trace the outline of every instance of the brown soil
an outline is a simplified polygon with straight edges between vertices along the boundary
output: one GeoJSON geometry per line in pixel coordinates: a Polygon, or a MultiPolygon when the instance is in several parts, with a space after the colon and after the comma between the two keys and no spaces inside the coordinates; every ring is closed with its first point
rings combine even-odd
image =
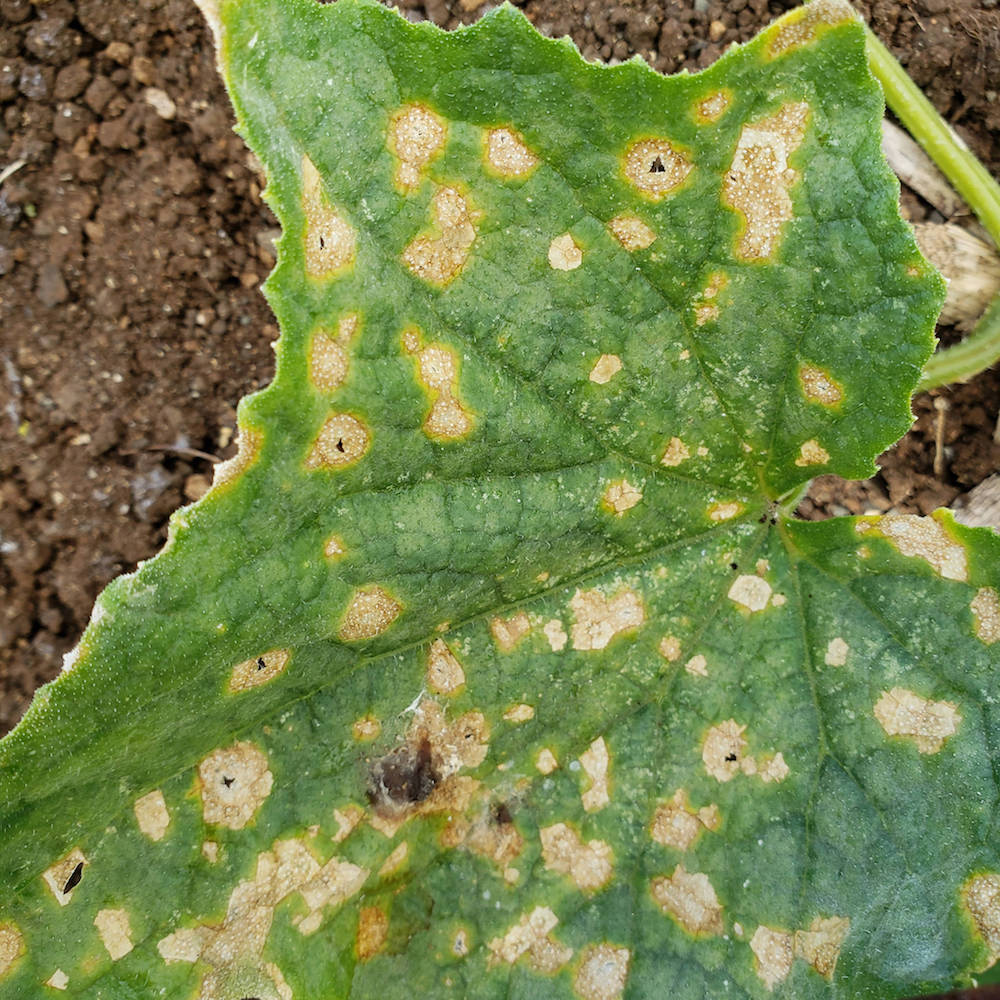
{"type": "MultiPolygon", "coordinates": [[[[262,179],[232,125],[207,32],[190,0],[0,0],[0,168],[24,161],[0,189],[0,733],[19,719],[36,685],[55,676],[87,620],[96,594],[108,581],[161,547],[168,513],[207,488],[212,456],[230,455],[235,401],[272,378],[275,322],[257,288],[273,263],[274,220],[260,200],[262,179]]],[[[938,106],[995,174],[1000,163],[1000,102],[987,68],[1000,59],[1000,17],[995,0],[862,1],[859,6],[938,106]]],[[[702,68],[787,8],[775,0],[632,0],[613,7],[598,0],[528,0],[522,8],[545,34],[571,36],[587,57],[622,61],[638,51],[662,72],[702,68]]],[[[917,399],[915,429],[882,460],[883,473],[872,482],[845,486],[823,477],[802,507],[808,517],[878,508],[925,512],[968,490],[1000,467],[1000,447],[992,441],[1000,396],[1000,373],[949,390],[944,474],[933,475],[936,411],[928,398],[917,399]]],[[[484,8],[474,0],[400,0],[405,13],[450,27],[477,18],[484,8]]],[[[903,203],[912,218],[940,218],[908,192],[903,203]]]]}

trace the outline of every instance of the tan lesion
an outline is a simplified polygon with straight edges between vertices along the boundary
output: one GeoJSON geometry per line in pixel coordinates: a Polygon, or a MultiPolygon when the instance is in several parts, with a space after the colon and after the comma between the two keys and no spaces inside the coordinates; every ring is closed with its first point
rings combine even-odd
{"type": "Polygon", "coordinates": [[[543,861],[547,869],[566,876],[582,891],[593,892],[605,886],[611,879],[613,871],[613,855],[609,844],[599,840],[583,841],[575,830],[563,823],[557,823],[539,830],[543,861]]]}
{"type": "Polygon", "coordinates": [[[342,619],[338,633],[340,639],[348,641],[371,639],[381,634],[390,627],[402,611],[402,605],[381,586],[373,584],[356,590],[342,619]]]}
{"type": "Polygon", "coordinates": [[[163,837],[170,822],[170,815],[161,789],[155,789],[135,800],[133,808],[140,831],[154,842],[160,841],[163,837]]]}
{"type": "Polygon", "coordinates": [[[59,904],[63,907],[70,902],[75,888],[82,880],[88,861],[78,846],[74,847],[69,853],[57,861],[42,873],[43,880],[59,904]]]}
{"type": "Polygon", "coordinates": [[[428,652],[426,679],[429,690],[437,694],[454,695],[465,685],[465,671],[456,656],[443,640],[437,639],[431,645],[428,652]]]}
{"type": "Polygon", "coordinates": [[[530,913],[526,913],[501,937],[494,938],[488,942],[489,957],[487,961],[488,968],[502,964],[512,965],[526,955],[529,966],[540,972],[553,973],[565,965],[572,956],[572,949],[565,947],[552,937],[552,932],[560,921],[548,906],[537,906],[530,913]]]}
{"type": "Polygon", "coordinates": [[[466,264],[476,238],[475,217],[465,196],[454,187],[438,187],[431,201],[435,227],[432,232],[419,235],[403,251],[403,261],[413,274],[431,284],[444,287],[457,277],[466,264]]]}
{"type": "Polygon", "coordinates": [[[510,127],[502,126],[486,130],[484,137],[484,158],[487,168],[504,178],[524,178],[530,175],[540,163],[539,159],[527,146],[522,135],[510,127]]]}
{"type": "Polygon", "coordinates": [[[25,953],[24,938],[20,931],[14,924],[7,922],[0,925],[0,980],[13,968],[19,957],[25,953]]]}
{"type": "Polygon", "coordinates": [[[843,399],[843,388],[827,372],[815,365],[809,364],[802,364],[799,369],[798,375],[803,394],[807,400],[829,407],[837,406],[843,399]]]}
{"type": "Polygon", "coordinates": [[[639,594],[629,587],[624,586],[609,598],[599,590],[577,590],[570,602],[575,619],[571,629],[572,646],[575,650],[586,651],[602,650],[617,636],[638,628],[646,621],[645,609],[639,594]]]}
{"type": "Polygon", "coordinates": [[[963,582],[968,579],[968,562],[965,547],[953,537],[945,526],[933,516],[923,516],[904,514],[888,514],[877,517],[859,519],[855,524],[855,531],[861,535],[873,533],[883,536],[904,556],[924,559],[942,578],[963,582]]]}
{"type": "Polygon", "coordinates": [[[831,454],[815,439],[810,439],[801,443],[799,453],[794,463],[798,467],[829,464],[831,454]]]}
{"type": "Polygon", "coordinates": [[[423,347],[420,331],[412,327],[405,330],[402,339],[404,348],[416,361],[418,379],[431,398],[431,408],[423,424],[424,433],[432,439],[446,441],[458,440],[468,435],[474,427],[474,421],[470,412],[459,399],[459,365],[457,353],[452,349],[438,342],[423,347]]]}
{"type": "Polygon", "coordinates": [[[974,632],[978,639],[985,644],[991,645],[1000,640],[1000,596],[994,588],[984,587],[978,590],[970,605],[974,620],[974,632]]]}
{"type": "Polygon", "coordinates": [[[446,137],[446,129],[441,119],[424,105],[415,103],[404,106],[391,117],[386,142],[390,151],[395,156],[397,163],[394,179],[396,186],[406,194],[419,185],[422,174],[428,165],[443,149],[446,137]]]}
{"type": "Polygon", "coordinates": [[[962,718],[953,702],[935,701],[923,698],[904,688],[894,687],[889,692],[884,692],[874,706],[874,716],[887,735],[913,739],[919,752],[923,754],[934,754],[939,752],[950,737],[956,734],[962,718]]]}
{"type": "Polygon", "coordinates": [[[654,201],[658,201],[682,185],[693,168],[691,161],[676,145],[663,138],[650,138],[633,142],[627,149],[623,158],[623,171],[627,181],[642,194],[654,201]]]}
{"type": "Polygon", "coordinates": [[[226,826],[230,830],[241,830],[249,823],[269,794],[273,785],[273,776],[270,771],[266,754],[251,742],[239,741],[231,746],[214,750],[201,760],[198,767],[199,791],[202,802],[203,817],[205,824],[226,826]]]}
{"type": "Polygon", "coordinates": [[[691,804],[686,790],[682,788],[675,791],[671,799],[658,805],[650,828],[650,834],[653,840],[660,844],[683,852],[689,850],[697,841],[703,832],[717,830],[721,822],[721,817],[717,805],[713,804],[695,809],[691,804]]]}
{"type": "Polygon", "coordinates": [[[212,490],[234,482],[248,470],[258,459],[264,439],[263,432],[259,429],[240,424],[237,428],[236,442],[238,451],[234,457],[214,465],[212,490]]]}
{"type": "Polygon", "coordinates": [[[640,503],[643,498],[643,493],[626,479],[622,479],[609,484],[602,497],[602,506],[611,513],[620,517],[640,503]]]}
{"type": "Polygon", "coordinates": [[[573,983],[574,993],[582,1000],[617,1000],[623,995],[627,981],[631,959],[631,952],[628,948],[615,946],[608,943],[587,945],[582,951],[579,964],[574,975],[573,983]]]}
{"type": "Polygon", "coordinates": [[[351,312],[341,317],[334,332],[324,328],[318,329],[311,338],[309,349],[309,378],[314,387],[321,393],[330,393],[339,388],[347,377],[349,366],[348,346],[358,332],[360,324],[359,313],[351,312]]]}
{"type": "Polygon", "coordinates": [[[961,891],[962,900],[978,933],[982,938],[988,950],[990,965],[1000,959],[1000,874],[993,872],[984,872],[975,875],[964,884],[961,891]]]}
{"type": "Polygon", "coordinates": [[[248,690],[271,681],[285,670],[291,654],[289,649],[273,649],[241,662],[233,666],[228,685],[229,693],[236,693],[248,690]]]}
{"type": "Polygon", "coordinates": [[[609,231],[622,247],[630,252],[646,249],[657,239],[655,231],[640,218],[633,214],[623,213],[611,219],[608,224],[609,231]]]}
{"type": "Polygon", "coordinates": [[[706,874],[686,871],[683,865],[678,865],[672,875],[653,878],[651,885],[653,898],[663,912],[669,915],[688,933],[695,936],[719,936],[723,934],[722,907],[711,883],[706,874]]]}
{"type": "Polygon", "coordinates": [[[741,260],[766,260],[772,258],[779,248],[785,224],[793,218],[793,206],[789,192],[799,179],[799,172],[790,166],[789,159],[802,143],[810,113],[809,105],[804,102],[787,102],[774,114],[743,126],[730,168],[723,179],[723,202],[742,216],[741,231],[737,239],[736,254],[741,260]]]}
{"type": "Polygon", "coordinates": [[[729,108],[732,101],[732,96],[730,90],[724,88],[713,92],[698,100],[694,107],[696,121],[700,124],[710,124],[718,121],[729,108]]]}
{"type": "Polygon", "coordinates": [[[131,952],[134,946],[131,937],[131,930],[129,916],[126,910],[119,908],[107,908],[98,911],[93,922],[112,961],[117,961],[131,952]]]}
{"type": "Polygon", "coordinates": [[[754,956],[755,971],[767,989],[772,991],[789,976],[796,958],[803,960],[828,981],[832,979],[842,946],[850,931],[850,920],[845,917],[815,917],[808,928],[793,932],[761,925],[757,927],[749,943],[754,956]]]}
{"type": "Polygon", "coordinates": [[[354,229],[338,210],[329,203],[324,190],[320,174],[307,155],[302,157],[302,208],[304,217],[303,248],[305,269],[308,276],[317,279],[327,279],[342,273],[354,264],[356,253],[356,234],[354,229]]]}
{"type": "Polygon", "coordinates": [[[717,320],[721,314],[718,297],[720,292],[725,289],[729,281],[728,277],[724,272],[718,271],[710,274],[702,293],[694,300],[693,309],[696,326],[702,326],[711,321],[717,320]]]}
{"type": "Polygon", "coordinates": [[[311,447],[304,464],[307,470],[322,469],[337,469],[350,465],[364,456],[370,446],[371,435],[364,423],[350,413],[333,413],[327,417],[311,447]]]}
{"type": "Polygon", "coordinates": [[[365,906],[360,910],[358,926],[355,938],[355,952],[360,962],[369,961],[382,950],[388,937],[389,919],[384,910],[378,906],[365,906]]]}
{"type": "Polygon", "coordinates": [[[520,611],[506,619],[495,617],[490,622],[490,629],[496,643],[501,652],[510,653],[517,645],[531,630],[531,623],[525,611],[520,611]]]}
{"type": "Polygon", "coordinates": [[[836,26],[858,20],[858,15],[846,0],[812,0],[812,2],[789,12],[771,27],[766,33],[769,38],[766,51],[770,58],[781,56],[794,49],[813,42],[824,28],[836,26]]]}

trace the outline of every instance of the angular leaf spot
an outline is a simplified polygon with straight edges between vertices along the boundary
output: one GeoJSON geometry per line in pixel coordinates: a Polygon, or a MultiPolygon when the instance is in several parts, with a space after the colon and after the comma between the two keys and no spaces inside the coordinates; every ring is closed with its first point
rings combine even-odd
{"type": "Polygon", "coordinates": [[[589,786],[581,795],[584,810],[588,812],[600,811],[609,803],[609,775],[610,757],[604,737],[600,737],[578,758],[586,776],[589,780],[589,786]]]}
{"type": "Polygon", "coordinates": [[[201,853],[210,864],[216,864],[219,854],[219,846],[217,842],[211,841],[204,841],[201,847],[201,853]]]}
{"type": "Polygon", "coordinates": [[[388,148],[398,160],[395,176],[395,184],[407,192],[419,184],[421,171],[443,149],[445,138],[445,128],[438,117],[425,107],[417,104],[412,104],[401,109],[391,118],[387,139],[388,148]]]}
{"type": "Polygon", "coordinates": [[[302,206],[305,222],[303,237],[304,260],[306,273],[312,278],[323,279],[333,277],[353,264],[356,252],[356,236],[353,228],[327,201],[319,174],[309,157],[304,155],[302,159],[302,175],[303,193],[302,206]]]}
{"type": "Polygon", "coordinates": [[[140,831],[155,842],[162,839],[170,822],[170,817],[163,794],[160,789],[156,789],[134,801],[134,810],[140,831]]]}
{"type": "Polygon", "coordinates": [[[493,618],[490,623],[490,628],[497,645],[502,652],[507,653],[511,652],[525,635],[531,631],[531,623],[526,613],[522,611],[507,619],[493,618]]]}
{"type": "Polygon", "coordinates": [[[336,335],[324,329],[317,330],[312,336],[309,349],[309,378],[315,388],[322,393],[331,393],[341,386],[348,373],[348,361],[347,346],[356,333],[359,325],[359,314],[349,313],[340,318],[336,335]]]}
{"type": "Polygon", "coordinates": [[[828,980],[832,978],[842,945],[850,930],[849,918],[841,917],[820,918],[816,917],[808,929],[795,932],[795,954],[805,960],[815,971],[828,980]]]}
{"type": "Polygon", "coordinates": [[[550,266],[555,270],[568,271],[576,269],[582,264],[583,254],[581,249],[576,243],[571,235],[567,232],[553,239],[549,247],[548,258],[550,266]]]}
{"type": "Polygon", "coordinates": [[[621,516],[641,502],[643,495],[641,491],[626,480],[620,480],[609,485],[603,496],[603,506],[617,516],[621,516]]]}
{"type": "Polygon", "coordinates": [[[550,933],[558,923],[558,919],[550,908],[540,906],[534,908],[530,914],[526,914],[501,938],[494,938],[488,944],[490,955],[487,965],[494,966],[501,963],[513,964],[524,955],[528,954],[532,965],[539,971],[553,971],[567,963],[572,955],[572,950],[559,945],[551,939],[550,933]]]}
{"type": "Polygon", "coordinates": [[[452,187],[439,187],[434,194],[432,205],[437,234],[417,236],[404,250],[403,260],[412,273],[423,280],[442,287],[451,282],[464,268],[476,236],[472,214],[465,198],[452,187]]]}
{"type": "Polygon", "coordinates": [[[376,719],[370,716],[366,716],[355,721],[352,726],[352,734],[354,739],[360,742],[369,742],[377,738],[381,732],[381,723],[376,719]]]}
{"type": "MultiPolygon", "coordinates": [[[[58,968],[45,982],[45,985],[57,990],[64,991],[68,987],[69,979],[65,972],[58,968]]],[[[3,971],[0,971],[1,976],[3,971]]]]}
{"type": "Polygon", "coordinates": [[[684,852],[691,848],[704,830],[715,831],[721,823],[718,807],[714,804],[695,810],[690,803],[685,789],[678,789],[668,802],[659,804],[655,812],[650,831],[651,838],[658,843],[684,852]]]}
{"type": "Polygon", "coordinates": [[[681,652],[681,647],[679,639],[671,635],[663,638],[658,645],[658,650],[663,657],[669,662],[675,662],[680,658],[681,652]]]}
{"type": "Polygon", "coordinates": [[[974,628],[976,636],[985,644],[990,645],[1000,640],[1000,596],[994,588],[985,587],[979,589],[971,604],[971,608],[974,618],[974,628]]]}
{"type": "Polygon", "coordinates": [[[0,978],[4,977],[10,970],[18,958],[24,951],[24,939],[18,928],[11,923],[0,925],[0,978]]]}
{"type": "Polygon", "coordinates": [[[671,438],[661,459],[661,464],[668,467],[676,467],[689,458],[690,454],[688,449],[684,442],[676,436],[671,438]]]}
{"type": "Polygon", "coordinates": [[[487,166],[502,177],[511,178],[527,177],[539,164],[539,158],[528,149],[521,135],[511,128],[500,127],[487,130],[485,138],[485,159],[487,166]]]}
{"type": "Polygon", "coordinates": [[[896,686],[890,692],[884,692],[874,707],[875,718],[889,736],[900,736],[914,739],[918,751],[923,754],[939,753],[947,739],[956,733],[962,718],[954,704],[946,701],[932,701],[920,697],[911,691],[896,686]]]}
{"type": "Polygon", "coordinates": [[[802,467],[824,464],[828,463],[830,459],[829,453],[813,438],[802,443],[799,454],[795,460],[795,466],[802,467]]]}
{"type": "Polygon", "coordinates": [[[61,906],[67,905],[72,897],[73,891],[82,879],[87,860],[79,848],[74,848],[71,852],[55,863],[43,873],[43,879],[61,906]]]}
{"type": "Polygon", "coordinates": [[[962,897],[977,929],[989,949],[991,964],[1000,958],[1000,873],[985,873],[973,877],[963,886],[962,897]]]}
{"type": "Polygon", "coordinates": [[[597,840],[584,843],[573,829],[562,823],[540,829],[543,858],[547,869],[568,876],[580,890],[589,892],[597,890],[607,884],[612,876],[612,851],[607,843],[597,840]]]}
{"type": "Polygon", "coordinates": [[[692,675],[704,677],[708,677],[707,661],[704,655],[700,654],[696,654],[695,656],[691,657],[685,665],[686,672],[692,675]]]}
{"type": "Polygon", "coordinates": [[[846,664],[849,648],[848,644],[840,637],[836,637],[828,643],[824,661],[829,666],[839,667],[846,664]]]}
{"type": "Polygon", "coordinates": [[[341,623],[338,635],[342,640],[349,641],[371,639],[386,631],[393,623],[402,611],[402,606],[378,585],[372,585],[356,590],[341,623]]]}
{"type": "Polygon", "coordinates": [[[772,589],[769,583],[758,575],[740,575],[733,582],[728,592],[728,598],[750,612],[758,612],[766,609],[771,597],[772,589]]]}
{"type": "Polygon", "coordinates": [[[128,954],[133,948],[129,918],[128,913],[123,909],[101,909],[96,915],[93,922],[112,961],[116,961],[128,954]]]}
{"type": "Polygon", "coordinates": [[[550,774],[558,768],[558,762],[553,752],[548,748],[543,748],[538,754],[536,758],[536,767],[541,774],[546,775],[550,774]]]}
{"type": "Polygon", "coordinates": [[[382,950],[388,935],[389,920],[384,911],[378,906],[366,906],[361,909],[355,943],[355,951],[359,960],[363,962],[368,961],[382,950]]]}
{"type": "Polygon", "coordinates": [[[587,945],[581,954],[580,963],[574,976],[573,985],[574,991],[581,1000],[617,1000],[623,994],[627,979],[631,956],[630,950],[626,948],[617,948],[607,944],[587,945]]]}
{"type": "Polygon", "coordinates": [[[641,219],[637,216],[629,214],[621,214],[611,219],[608,224],[608,228],[615,239],[627,250],[632,252],[648,248],[656,239],[656,233],[641,219]]]}
{"type": "Polygon", "coordinates": [[[707,512],[709,519],[715,522],[720,522],[731,519],[741,513],[744,508],[744,504],[733,501],[731,502],[717,503],[708,508],[707,512]]]}
{"type": "Polygon", "coordinates": [[[245,691],[269,682],[283,672],[291,655],[289,650],[272,650],[250,658],[234,666],[228,683],[229,693],[235,693],[245,691]]]}
{"type": "Polygon", "coordinates": [[[714,123],[719,120],[729,107],[731,103],[731,95],[726,89],[713,92],[696,103],[696,118],[700,124],[714,123]]]}
{"type": "Polygon", "coordinates": [[[573,649],[584,651],[605,649],[614,637],[641,626],[645,620],[645,611],[639,595],[629,588],[622,588],[610,599],[596,589],[587,591],[577,590],[569,605],[576,619],[571,628],[573,649]]]}
{"type": "Polygon", "coordinates": [[[626,179],[642,194],[655,201],[659,200],[682,184],[692,170],[692,163],[666,139],[649,139],[635,142],[627,150],[624,157],[623,168],[626,179]]]}
{"type": "Polygon", "coordinates": [[[716,300],[719,294],[728,284],[728,276],[722,272],[715,272],[710,275],[706,285],[700,296],[695,301],[694,310],[695,322],[697,326],[704,326],[707,322],[717,320],[721,311],[716,300]]]}
{"type": "Polygon", "coordinates": [[[221,825],[233,830],[239,830],[246,826],[271,791],[273,780],[266,755],[252,743],[243,741],[226,748],[217,749],[203,759],[198,768],[204,822],[211,825],[221,825]]]}
{"type": "Polygon", "coordinates": [[[465,673],[460,663],[448,647],[441,639],[433,641],[428,654],[427,677],[428,688],[435,693],[450,695],[458,691],[465,683],[465,673]]]}
{"type": "Polygon", "coordinates": [[[824,27],[840,25],[858,19],[858,15],[845,0],[814,0],[814,2],[790,12],[778,21],[769,31],[772,35],[768,48],[768,54],[772,58],[782,55],[793,49],[813,42],[824,27]]]}
{"type": "Polygon", "coordinates": [[[750,941],[750,947],[755,957],[755,968],[758,976],[769,990],[773,991],[774,987],[785,979],[791,970],[794,956],[794,939],[793,934],[759,925],[750,941]]]}
{"type": "Polygon", "coordinates": [[[236,480],[256,461],[263,443],[263,434],[258,430],[253,428],[238,426],[237,431],[237,454],[231,458],[214,466],[212,488],[215,489],[236,480]]]}
{"type": "Polygon", "coordinates": [[[622,369],[622,365],[620,357],[616,355],[606,354],[602,354],[594,365],[590,373],[589,378],[591,382],[602,385],[607,383],[622,369]]]}
{"type": "Polygon", "coordinates": [[[799,370],[799,378],[803,393],[806,399],[828,407],[835,406],[843,400],[843,391],[841,386],[829,376],[826,372],[814,365],[802,365],[799,370]]]}
{"type": "Polygon", "coordinates": [[[568,640],[568,636],[564,629],[562,622],[558,619],[552,619],[545,624],[542,630],[548,641],[552,651],[559,652],[564,648],[568,640]]]}
{"type": "Polygon", "coordinates": [[[305,469],[337,469],[356,461],[362,457],[368,449],[370,442],[370,435],[366,427],[355,417],[346,413],[335,413],[327,418],[305,461],[305,469]]]}
{"type": "Polygon", "coordinates": [[[855,529],[859,534],[874,532],[885,536],[903,556],[923,558],[943,578],[963,582],[968,579],[968,568],[965,548],[951,537],[945,527],[934,518],[900,514],[890,514],[872,519],[862,519],[856,522],[855,529]]]}
{"type": "Polygon", "coordinates": [[[503,719],[514,724],[521,724],[530,721],[535,716],[535,709],[530,705],[522,703],[513,706],[504,712],[503,719]]]}
{"type": "Polygon", "coordinates": [[[771,258],[777,250],[784,224],[792,218],[792,203],[788,192],[800,176],[788,164],[788,159],[801,145],[810,108],[804,102],[787,103],[774,115],[743,126],[731,166],[724,179],[723,192],[724,203],[742,215],[743,223],[736,250],[737,256],[745,260],[759,260],[771,258]]]}
{"type": "Polygon", "coordinates": [[[722,909],[713,887],[705,873],[688,873],[682,865],[678,865],[670,877],[661,876],[653,879],[651,888],[654,899],[664,912],[670,915],[684,930],[693,935],[719,935],[723,933],[722,909]]]}

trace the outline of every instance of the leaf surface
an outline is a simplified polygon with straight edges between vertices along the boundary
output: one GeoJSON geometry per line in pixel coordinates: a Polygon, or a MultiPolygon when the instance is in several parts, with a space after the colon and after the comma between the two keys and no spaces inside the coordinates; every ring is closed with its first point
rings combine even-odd
{"type": "Polygon", "coordinates": [[[1000,952],[1000,863],[996,825],[998,540],[941,516],[794,521],[795,495],[815,473],[868,476],[876,455],[910,426],[909,396],[928,354],[942,289],[896,212],[898,189],[879,153],[880,95],[866,68],[862,27],[834,0],[797,10],[702,74],[662,79],[638,61],[610,69],[585,64],[570,43],[544,40],[509,6],[450,36],[363,1],[229,0],[213,13],[241,130],[269,172],[269,198],[283,226],[278,266],[265,289],[282,327],[275,383],[240,405],[241,451],[204,500],[175,514],[166,551],[106,590],[65,675],[44,690],[0,751],[0,996],[267,998],[354,997],[897,997],[960,981],[1000,952]]]}

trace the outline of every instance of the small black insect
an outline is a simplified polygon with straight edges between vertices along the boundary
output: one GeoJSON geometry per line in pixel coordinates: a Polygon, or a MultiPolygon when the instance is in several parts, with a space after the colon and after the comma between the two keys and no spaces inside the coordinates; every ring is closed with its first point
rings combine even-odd
{"type": "Polygon", "coordinates": [[[62,890],[63,895],[69,892],[73,889],[81,882],[84,863],[79,861],[67,880],[62,890]]]}
{"type": "Polygon", "coordinates": [[[735,753],[731,753],[725,756],[725,760],[728,762],[737,762],[737,756],[735,753]]]}
{"type": "Polygon", "coordinates": [[[648,171],[651,173],[660,173],[665,172],[665,167],[660,156],[658,154],[653,160],[648,171]]]}

